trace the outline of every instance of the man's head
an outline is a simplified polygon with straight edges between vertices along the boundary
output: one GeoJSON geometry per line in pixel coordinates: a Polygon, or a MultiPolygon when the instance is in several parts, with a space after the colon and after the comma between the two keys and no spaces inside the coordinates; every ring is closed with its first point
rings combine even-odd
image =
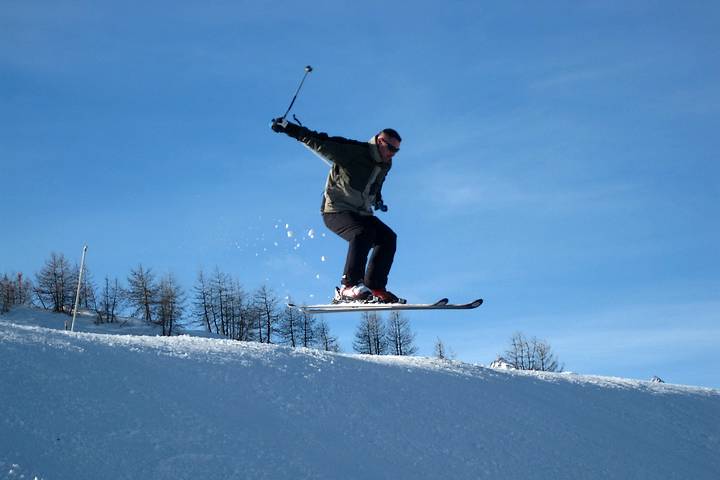
{"type": "Polygon", "coordinates": [[[377,134],[376,141],[381,157],[385,162],[389,162],[392,158],[399,150],[402,139],[396,130],[390,128],[386,128],[377,134]]]}

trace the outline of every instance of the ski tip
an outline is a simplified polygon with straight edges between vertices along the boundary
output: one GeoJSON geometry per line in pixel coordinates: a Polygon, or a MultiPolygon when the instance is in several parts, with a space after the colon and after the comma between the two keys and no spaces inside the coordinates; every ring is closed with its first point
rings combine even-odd
{"type": "Polygon", "coordinates": [[[481,298],[471,302],[471,304],[472,308],[476,308],[480,306],[484,303],[484,300],[481,298]]]}

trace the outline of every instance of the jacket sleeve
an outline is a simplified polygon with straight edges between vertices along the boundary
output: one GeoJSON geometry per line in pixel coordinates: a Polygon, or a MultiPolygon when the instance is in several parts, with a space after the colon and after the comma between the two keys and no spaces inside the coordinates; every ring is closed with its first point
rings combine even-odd
{"type": "Polygon", "coordinates": [[[322,157],[333,163],[346,167],[355,156],[350,151],[354,149],[368,148],[366,143],[359,142],[341,137],[331,137],[327,133],[314,131],[302,126],[289,122],[284,132],[291,137],[303,143],[322,157]]]}
{"type": "Polygon", "coordinates": [[[387,174],[389,171],[389,167],[383,176],[377,183],[377,187],[374,193],[374,197],[373,206],[379,205],[384,203],[382,195],[382,188],[384,184],[387,174]]]}

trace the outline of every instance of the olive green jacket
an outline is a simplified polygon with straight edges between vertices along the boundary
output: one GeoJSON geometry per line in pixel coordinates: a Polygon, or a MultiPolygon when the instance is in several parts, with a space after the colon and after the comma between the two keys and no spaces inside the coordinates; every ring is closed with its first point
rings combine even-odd
{"type": "Polygon", "coordinates": [[[340,137],[331,137],[324,133],[317,132],[288,122],[285,133],[303,143],[318,155],[332,164],[326,183],[321,208],[322,213],[354,212],[364,215],[373,215],[373,206],[382,199],[381,191],[384,180],[392,165],[391,162],[383,162],[374,138],[367,142],[361,142],[340,137]]]}

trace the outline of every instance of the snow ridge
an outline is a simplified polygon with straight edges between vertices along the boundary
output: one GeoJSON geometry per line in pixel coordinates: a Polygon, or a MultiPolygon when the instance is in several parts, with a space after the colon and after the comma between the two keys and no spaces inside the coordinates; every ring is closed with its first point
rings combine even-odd
{"type": "Polygon", "coordinates": [[[720,390],[602,377],[509,371],[435,359],[347,355],[209,338],[74,333],[26,324],[11,316],[0,320],[0,478],[76,479],[107,478],[127,479],[268,478],[673,478],[720,479],[720,390]]]}

